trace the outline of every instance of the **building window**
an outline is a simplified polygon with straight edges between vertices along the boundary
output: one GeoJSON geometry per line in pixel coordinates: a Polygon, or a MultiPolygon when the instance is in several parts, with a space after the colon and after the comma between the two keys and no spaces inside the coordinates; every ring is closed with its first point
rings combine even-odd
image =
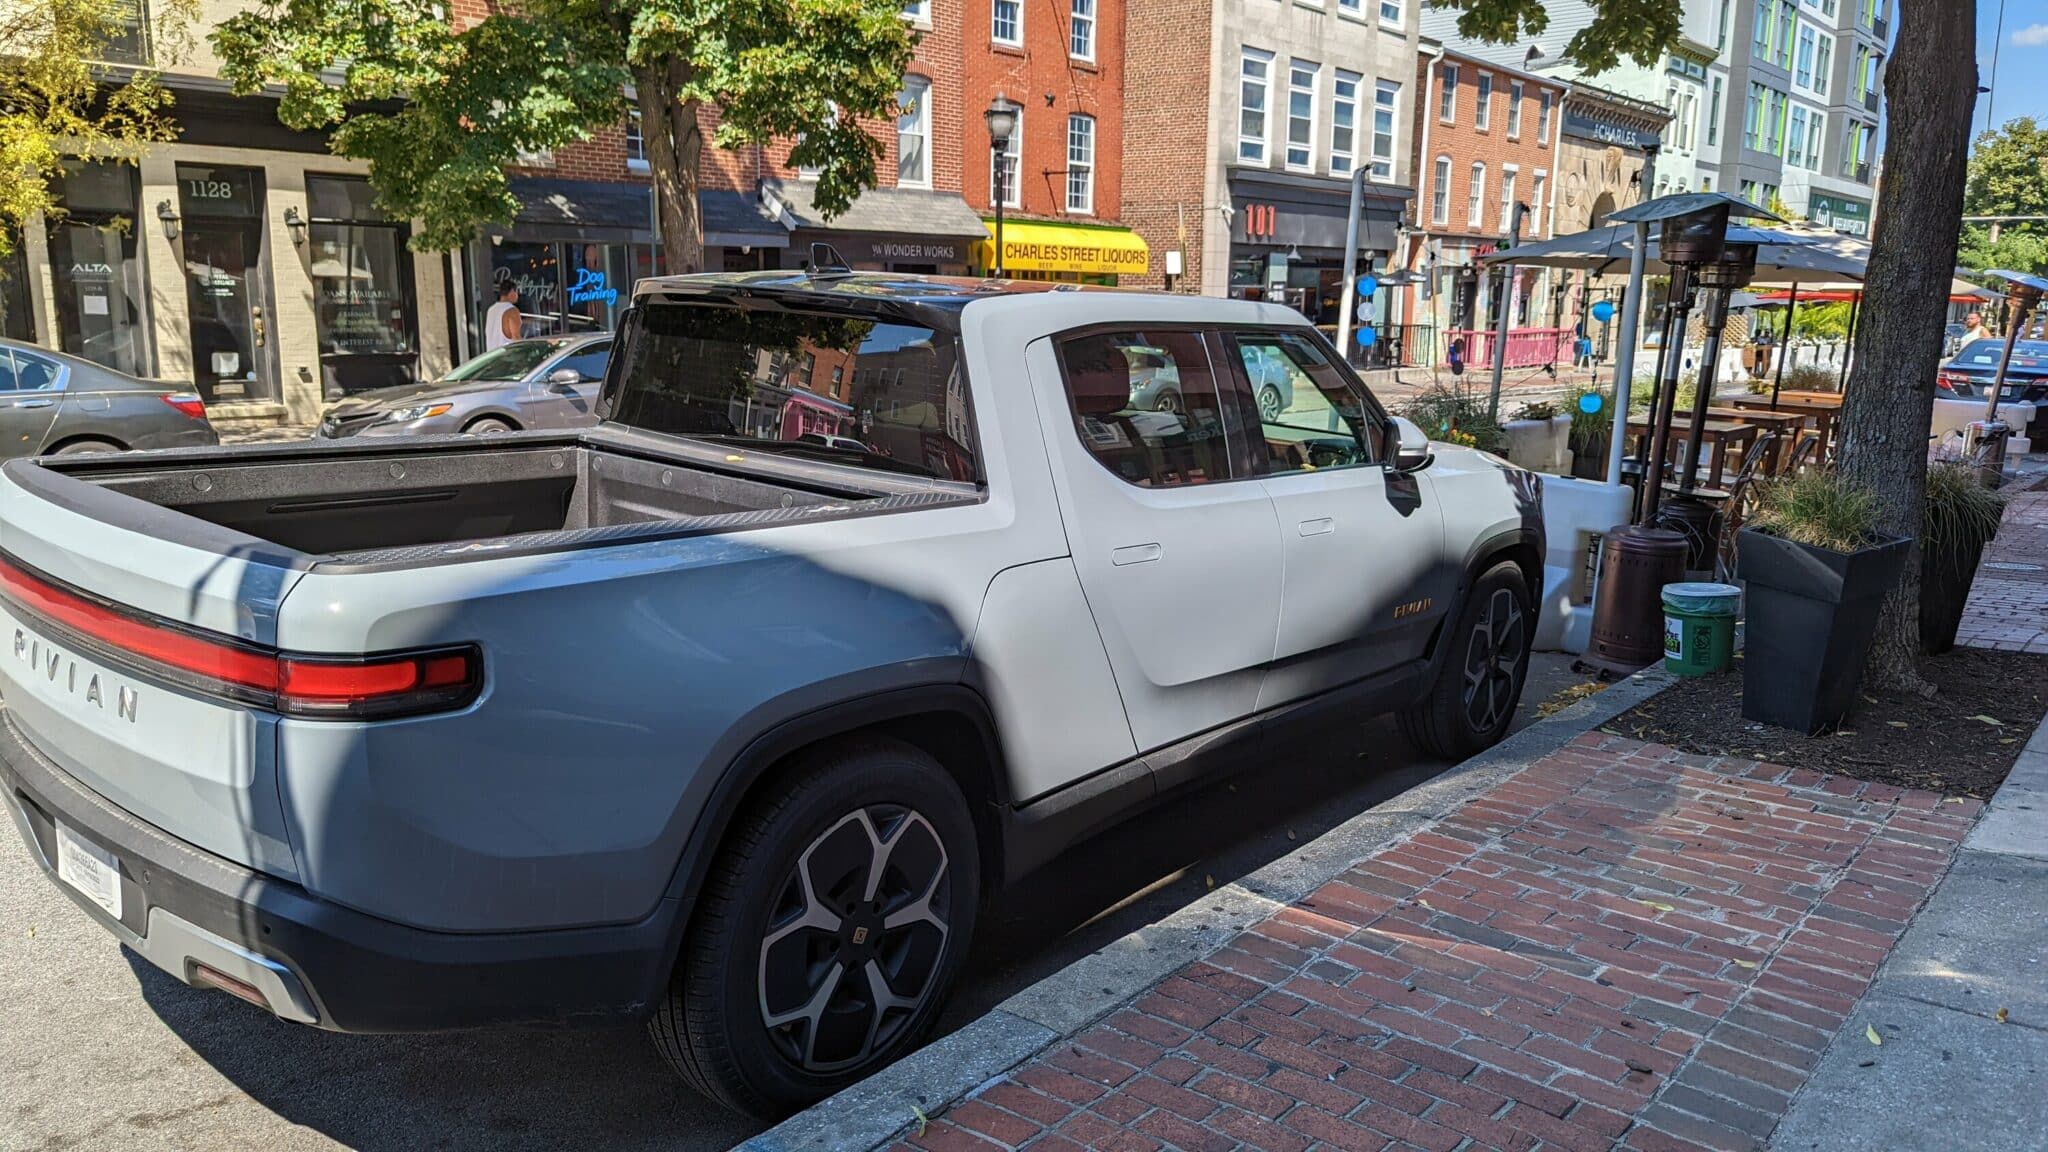
{"type": "Polygon", "coordinates": [[[1072,0],[1071,13],[1070,54],[1076,58],[1091,61],[1095,58],[1095,41],[1096,5],[1095,0],[1072,0]]]}
{"type": "Polygon", "coordinates": [[[1726,50],[1730,17],[1731,0],[1720,0],[1717,27],[1716,49],[1717,54],[1726,50]]]}
{"type": "Polygon", "coordinates": [[[991,37],[995,43],[1021,46],[1022,0],[992,0],[992,14],[991,37]]]}
{"type": "Polygon", "coordinates": [[[1498,231],[1504,235],[1510,231],[1515,201],[1518,172],[1516,165],[1504,165],[1501,182],[1501,191],[1500,212],[1498,220],[1498,231]]]}
{"type": "Polygon", "coordinates": [[[1752,53],[1754,57],[1768,60],[1770,53],[1770,32],[1772,25],[1770,0],[1755,0],[1752,36],[1752,53]]]}
{"type": "Polygon", "coordinates": [[[1398,27],[1403,23],[1403,6],[1400,0],[1379,0],[1379,18],[1382,23],[1398,27]]]}
{"type": "Polygon", "coordinates": [[[1524,93],[1524,84],[1519,80],[1511,80],[1509,85],[1507,119],[1507,135],[1510,140],[1520,139],[1522,124],[1522,114],[1521,109],[1524,93]]]}
{"type": "Polygon", "coordinates": [[[1719,141],[1719,129],[1722,111],[1723,97],[1723,79],[1716,75],[1711,82],[1710,104],[1706,130],[1706,143],[1711,146],[1717,146],[1719,141]]]}
{"type": "Polygon", "coordinates": [[[1238,152],[1240,161],[1263,165],[1267,163],[1268,117],[1268,91],[1272,61],[1272,54],[1247,47],[1243,49],[1241,60],[1240,103],[1240,122],[1238,152]]]}
{"type": "Polygon", "coordinates": [[[1346,176],[1351,174],[1356,152],[1356,141],[1359,88],[1362,78],[1359,74],[1338,69],[1334,74],[1332,129],[1329,158],[1329,173],[1333,176],[1346,176]]]}
{"type": "Polygon", "coordinates": [[[1080,114],[1069,115],[1067,141],[1067,180],[1066,207],[1070,213],[1093,214],[1093,179],[1095,147],[1095,122],[1092,116],[1080,114]]]}
{"type": "Polygon", "coordinates": [[[904,87],[899,96],[900,109],[897,124],[898,162],[898,185],[929,188],[931,182],[930,159],[931,117],[929,109],[931,82],[925,77],[911,75],[905,77],[904,87]]]}
{"type": "Polygon", "coordinates": [[[902,9],[903,16],[919,26],[927,28],[930,24],[930,0],[906,0],[902,9]]]}
{"type": "Polygon", "coordinates": [[[1446,63],[1441,66],[1441,89],[1439,111],[1440,121],[1447,124],[1455,123],[1456,100],[1459,75],[1459,68],[1454,64],[1446,63]]]}
{"type": "Polygon", "coordinates": [[[1810,171],[1816,171],[1820,169],[1826,119],[1826,112],[1819,110],[1812,110],[1809,114],[1809,127],[1807,135],[1806,157],[1804,167],[1810,171]]]}
{"type": "Polygon", "coordinates": [[[1772,89],[1768,94],[1765,123],[1766,135],[1764,150],[1779,156],[1783,156],[1783,138],[1789,103],[1785,94],[1772,89]]]}
{"type": "Polygon", "coordinates": [[[1471,166],[1468,193],[1468,228],[1476,230],[1482,227],[1485,189],[1486,165],[1482,162],[1474,162],[1471,166]]]}
{"type": "Polygon", "coordinates": [[[1474,126],[1477,131],[1489,131],[1490,124],[1493,84],[1493,78],[1490,73],[1478,72],[1476,80],[1476,102],[1474,126]]]}
{"type": "Polygon", "coordinates": [[[637,107],[630,110],[624,128],[625,155],[627,169],[637,172],[646,172],[649,168],[642,129],[642,114],[637,107]]]}
{"type": "Polygon", "coordinates": [[[1550,139],[1553,97],[1549,90],[1539,91],[1539,102],[1537,132],[1539,146],[1547,147],[1550,139]]]}
{"type": "Polygon", "coordinates": [[[1338,0],[1338,7],[1340,12],[1355,15],[1362,15],[1362,0],[1338,0]]]}
{"type": "Polygon", "coordinates": [[[1753,150],[1760,150],[1762,146],[1762,121],[1766,90],[1762,84],[1755,82],[1750,82],[1745,118],[1744,146],[1753,150]]]}
{"type": "Polygon", "coordinates": [[[1779,18],[1777,40],[1778,62],[1780,66],[1789,70],[1792,64],[1796,15],[1796,4],[1791,0],[1779,0],[1779,18]]]}
{"type": "Polygon", "coordinates": [[[1799,26],[1796,55],[1795,82],[1802,87],[1811,88],[1815,53],[1815,35],[1812,27],[1803,24],[1799,26]]]}
{"type": "Polygon", "coordinates": [[[1290,67],[1285,166],[1291,170],[1312,171],[1313,118],[1319,68],[1313,63],[1294,59],[1290,67]]]}
{"type": "Polygon", "coordinates": [[[1375,90],[1372,147],[1373,177],[1383,182],[1392,182],[1396,113],[1401,85],[1395,81],[1378,81],[1375,90]]]}
{"type": "Polygon", "coordinates": [[[1787,137],[1788,149],[1786,157],[1787,162],[1795,166],[1803,166],[1803,161],[1807,131],[1807,118],[1805,109],[1795,106],[1790,112],[1787,137]]]}
{"type": "Polygon", "coordinates": [[[1549,214],[1546,208],[1545,198],[1547,190],[1547,172],[1540,169],[1535,171],[1532,177],[1530,204],[1530,210],[1534,215],[1534,219],[1529,230],[1532,235],[1539,236],[1545,235],[1545,222],[1548,218],[1549,214]]]}
{"type": "Polygon", "coordinates": [[[991,202],[993,206],[995,190],[1000,189],[1003,206],[1014,208],[1022,206],[1018,175],[1021,152],[1021,142],[1024,136],[1023,107],[1011,101],[1008,106],[1014,110],[1017,118],[1016,125],[1002,153],[991,151],[991,202]]]}
{"type": "Polygon", "coordinates": [[[1818,37],[1812,86],[1815,93],[1824,96],[1828,91],[1831,75],[1832,36],[1824,32],[1818,37]]]}
{"type": "Polygon", "coordinates": [[[1447,224],[1448,214],[1449,184],[1452,170],[1452,161],[1448,155],[1440,155],[1435,159],[1431,206],[1431,217],[1433,224],[1440,226],[1447,224]]]}

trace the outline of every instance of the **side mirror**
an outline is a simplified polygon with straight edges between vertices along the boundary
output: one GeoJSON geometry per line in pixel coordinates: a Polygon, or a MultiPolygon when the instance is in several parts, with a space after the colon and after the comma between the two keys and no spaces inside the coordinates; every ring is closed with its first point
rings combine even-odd
{"type": "Polygon", "coordinates": [[[1393,471],[1404,474],[1416,472],[1428,467],[1434,461],[1427,436],[1419,427],[1406,417],[1396,416],[1393,420],[1393,430],[1388,439],[1393,441],[1389,465],[1393,471]]]}
{"type": "Polygon", "coordinates": [[[550,391],[571,391],[584,381],[581,373],[572,368],[559,368],[550,373],[545,380],[550,391]]]}

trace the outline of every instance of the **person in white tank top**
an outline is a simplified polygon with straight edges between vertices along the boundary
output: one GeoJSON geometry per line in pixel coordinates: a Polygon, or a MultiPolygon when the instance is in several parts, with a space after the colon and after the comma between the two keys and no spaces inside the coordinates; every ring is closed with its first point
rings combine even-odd
{"type": "Polygon", "coordinates": [[[521,316],[517,306],[519,291],[516,283],[508,281],[500,285],[497,303],[493,304],[487,312],[483,326],[484,345],[486,351],[501,347],[521,337],[521,316]]]}

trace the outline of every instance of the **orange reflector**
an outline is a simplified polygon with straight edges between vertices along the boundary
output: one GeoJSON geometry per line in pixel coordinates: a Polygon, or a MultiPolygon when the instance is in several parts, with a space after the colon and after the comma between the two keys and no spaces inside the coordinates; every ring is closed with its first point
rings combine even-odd
{"type": "Polygon", "coordinates": [[[265,996],[254,985],[230,976],[202,963],[193,962],[193,981],[195,985],[213,987],[268,1011],[270,1007],[265,996]]]}

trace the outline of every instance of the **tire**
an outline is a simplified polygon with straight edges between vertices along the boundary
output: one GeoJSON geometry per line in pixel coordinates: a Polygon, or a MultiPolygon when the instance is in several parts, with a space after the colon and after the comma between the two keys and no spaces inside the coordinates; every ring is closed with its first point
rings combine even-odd
{"type": "Polygon", "coordinates": [[[1402,729],[1411,742],[1431,756],[1456,762],[1494,745],[1502,738],[1511,722],[1526,680],[1534,618],[1528,590],[1518,566],[1505,562],[1492,566],[1474,584],[1445,638],[1447,650],[1427,697],[1400,717],[1402,729]]]}
{"type": "Polygon", "coordinates": [[[1178,391],[1170,388],[1162,390],[1154,399],[1154,411],[1161,413],[1178,414],[1182,413],[1182,400],[1178,391]]]}
{"type": "Polygon", "coordinates": [[[52,454],[57,455],[106,454],[124,451],[123,446],[101,440],[78,440],[67,444],[55,450],[52,454]]]}
{"type": "Polygon", "coordinates": [[[500,418],[487,416],[476,419],[462,429],[464,433],[475,435],[495,435],[517,431],[512,424],[500,418]]]}
{"type": "Polygon", "coordinates": [[[865,740],[810,756],[738,815],[708,875],[681,950],[668,996],[649,1022],[654,1045],[692,1087],[726,1106],[767,1120],[820,1099],[911,1051],[929,1033],[969,946],[980,896],[978,850],[971,812],[958,787],[938,764],[914,748],[893,741],[865,740]],[[876,898],[862,899],[877,845],[886,853],[876,898]],[[850,959],[868,974],[863,988],[841,978],[850,959]],[[874,1012],[884,998],[901,1001],[874,1012]]]}
{"type": "Polygon", "coordinates": [[[1284,401],[1278,389],[1269,385],[1258,392],[1257,401],[1262,420],[1267,423],[1276,423],[1284,410],[1284,401]]]}

